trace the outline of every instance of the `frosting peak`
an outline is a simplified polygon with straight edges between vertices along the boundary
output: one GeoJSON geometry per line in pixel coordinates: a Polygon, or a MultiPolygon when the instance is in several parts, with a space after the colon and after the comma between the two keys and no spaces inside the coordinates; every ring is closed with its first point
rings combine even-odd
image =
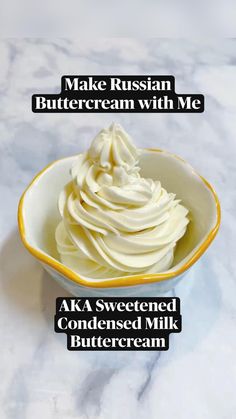
{"type": "Polygon", "coordinates": [[[110,171],[112,167],[116,166],[124,168],[126,171],[130,170],[138,163],[138,159],[139,153],[136,147],[133,145],[132,140],[129,135],[125,132],[119,124],[114,123],[107,129],[102,129],[99,133],[94,139],[88,151],[88,157],[97,165],[105,170],[110,171]]]}

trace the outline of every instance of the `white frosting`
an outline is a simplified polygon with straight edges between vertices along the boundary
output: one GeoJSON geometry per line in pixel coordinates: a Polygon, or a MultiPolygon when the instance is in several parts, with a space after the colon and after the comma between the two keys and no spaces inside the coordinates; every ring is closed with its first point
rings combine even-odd
{"type": "Polygon", "coordinates": [[[56,230],[56,236],[57,248],[62,262],[73,270],[84,276],[95,278],[106,278],[138,273],[157,273],[169,269],[173,261],[174,251],[177,241],[184,235],[188,223],[187,210],[175,199],[175,195],[162,188],[160,182],[140,177],[138,164],[140,152],[133,144],[131,139],[121,126],[113,123],[110,128],[102,130],[93,141],[88,151],[79,155],[71,171],[72,181],[66,185],[59,198],[58,206],[62,220],[56,230]]]}

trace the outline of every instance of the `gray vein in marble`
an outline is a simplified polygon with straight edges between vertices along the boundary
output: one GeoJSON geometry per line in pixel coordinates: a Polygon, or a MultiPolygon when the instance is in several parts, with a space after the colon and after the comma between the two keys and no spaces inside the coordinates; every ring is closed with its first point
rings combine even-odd
{"type": "Polygon", "coordinates": [[[161,354],[160,350],[159,352],[156,352],[152,359],[147,363],[146,370],[146,378],[140,389],[138,393],[138,400],[141,401],[145,394],[145,393],[147,390],[152,378],[152,373],[154,369],[155,368],[156,368],[158,361],[161,355],[161,354]]]}
{"type": "Polygon", "coordinates": [[[75,394],[76,402],[78,413],[84,413],[89,418],[88,414],[88,410],[93,409],[95,415],[99,416],[101,412],[101,399],[103,392],[105,386],[109,386],[109,382],[112,378],[115,373],[115,369],[113,368],[108,369],[101,368],[97,369],[88,374],[88,375],[85,379],[82,384],[82,388],[78,394],[76,390],[75,394]]]}

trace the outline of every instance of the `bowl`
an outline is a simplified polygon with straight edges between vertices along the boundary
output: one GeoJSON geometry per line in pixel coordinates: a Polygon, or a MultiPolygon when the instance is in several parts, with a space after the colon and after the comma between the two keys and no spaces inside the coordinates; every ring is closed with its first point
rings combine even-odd
{"type": "Polygon", "coordinates": [[[25,246],[43,265],[46,270],[58,283],[73,295],[80,296],[158,296],[171,290],[197,261],[203,254],[214,238],[219,228],[220,222],[220,203],[212,186],[185,161],[181,158],[166,151],[155,149],[143,149],[140,158],[141,176],[160,180],[163,187],[169,192],[173,192],[189,210],[190,222],[186,233],[176,246],[175,256],[173,266],[165,272],[154,274],[139,274],[107,279],[84,278],[61,263],[57,251],[55,239],[55,229],[60,219],[57,204],[59,194],[63,187],[70,179],[70,169],[77,156],[68,157],[51,163],[34,178],[21,197],[18,210],[18,223],[21,238],[25,246]]]}

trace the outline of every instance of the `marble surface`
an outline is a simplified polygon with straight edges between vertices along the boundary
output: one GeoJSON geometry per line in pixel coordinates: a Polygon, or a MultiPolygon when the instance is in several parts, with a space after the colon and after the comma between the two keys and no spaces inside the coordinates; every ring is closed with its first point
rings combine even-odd
{"type": "Polygon", "coordinates": [[[93,0],[71,0],[68,8],[63,0],[0,0],[0,35],[6,37],[41,37],[45,38],[56,37],[83,37],[88,38],[101,36],[142,37],[194,37],[220,36],[229,37],[235,36],[236,9],[234,0],[179,0],[158,1],[148,0],[144,1],[140,0],[119,0],[119,2],[103,0],[99,0],[99,7],[95,8],[93,0]]]}
{"type": "Polygon", "coordinates": [[[0,194],[1,198],[0,213],[0,326],[1,338],[0,379],[0,419],[69,419],[73,418],[90,419],[143,418],[158,419],[234,419],[236,415],[236,368],[235,355],[236,345],[235,324],[236,320],[235,241],[236,173],[235,169],[236,133],[236,40],[219,40],[206,43],[178,40],[160,40],[108,39],[76,42],[68,40],[28,40],[2,40],[0,46],[0,194]],[[169,351],[165,353],[155,352],[71,353],[66,350],[66,336],[53,332],[53,319],[55,308],[55,297],[67,295],[27,252],[20,242],[17,230],[16,214],[19,197],[34,174],[51,161],[86,149],[95,132],[115,119],[122,124],[140,146],[165,148],[184,157],[215,186],[222,204],[222,227],[214,243],[201,260],[176,289],[174,293],[181,298],[183,319],[183,332],[171,337],[169,351]],[[180,93],[203,93],[206,97],[206,110],[204,114],[134,114],[130,115],[94,114],[80,115],[32,114],[31,109],[31,94],[39,92],[59,92],[61,74],[173,74],[176,78],[176,90],[180,93]]]}

